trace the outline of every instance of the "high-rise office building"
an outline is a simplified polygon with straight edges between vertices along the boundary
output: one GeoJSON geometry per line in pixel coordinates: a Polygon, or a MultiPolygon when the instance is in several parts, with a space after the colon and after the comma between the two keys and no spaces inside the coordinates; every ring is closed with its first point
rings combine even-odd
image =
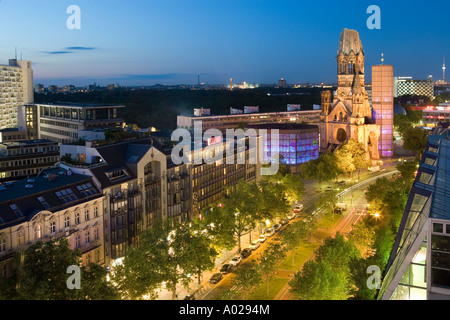
{"type": "Polygon", "coordinates": [[[400,97],[404,95],[410,95],[427,96],[431,98],[434,97],[434,84],[432,79],[422,80],[417,80],[410,77],[394,77],[394,98],[400,97]]]}
{"type": "Polygon", "coordinates": [[[0,65],[0,129],[17,127],[18,123],[18,107],[21,105],[34,102],[33,81],[33,72],[30,60],[26,61],[14,59],[10,59],[8,65],[0,65]]]}
{"type": "Polygon", "coordinates": [[[374,119],[377,125],[380,125],[380,129],[381,133],[379,141],[379,153],[382,158],[391,157],[393,156],[393,123],[394,105],[393,88],[394,74],[392,65],[377,65],[372,67],[372,107],[374,119]]]}

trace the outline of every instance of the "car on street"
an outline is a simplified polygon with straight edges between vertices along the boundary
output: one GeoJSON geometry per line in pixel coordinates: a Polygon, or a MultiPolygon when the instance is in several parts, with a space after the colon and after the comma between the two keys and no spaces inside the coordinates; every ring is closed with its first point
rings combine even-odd
{"type": "Polygon", "coordinates": [[[186,300],[195,300],[195,297],[192,295],[188,295],[183,299],[186,300]]]}
{"type": "Polygon", "coordinates": [[[273,228],[275,232],[278,232],[280,230],[281,226],[280,224],[277,224],[273,225],[273,228]]]}
{"type": "Polygon", "coordinates": [[[242,255],[240,256],[244,259],[248,257],[252,253],[252,249],[250,248],[246,248],[242,250],[240,255],[242,255]]]}
{"type": "Polygon", "coordinates": [[[286,217],[290,220],[294,219],[296,215],[295,213],[291,212],[287,214],[286,217]]]}
{"type": "Polygon", "coordinates": [[[299,204],[295,206],[293,210],[294,213],[300,213],[303,209],[303,204],[299,204]]]}
{"type": "Polygon", "coordinates": [[[261,234],[259,238],[258,237],[258,241],[261,243],[264,243],[266,241],[267,237],[265,234],[261,234]]]}
{"type": "Polygon", "coordinates": [[[210,279],[209,282],[212,284],[217,284],[221,279],[222,281],[223,276],[222,273],[219,272],[214,274],[213,275],[210,279]]]}
{"type": "Polygon", "coordinates": [[[260,247],[260,243],[259,240],[256,240],[252,242],[249,247],[254,250],[260,247]]]}
{"type": "Polygon", "coordinates": [[[231,271],[232,267],[232,265],[230,264],[224,264],[220,270],[220,273],[225,274],[229,273],[231,271]]]}
{"type": "Polygon", "coordinates": [[[230,265],[234,266],[238,265],[241,261],[242,260],[241,256],[237,255],[238,256],[234,256],[229,262],[230,265]]]}
{"type": "Polygon", "coordinates": [[[268,237],[270,237],[274,235],[275,234],[275,230],[272,228],[270,228],[266,230],[265,235],[268,237]]]}
{"type": "Polygon", "coordinates": [[[282,226],[283,226],[289,223],[289,219],[287,218],[286,218],[280,222],[282,226]]]}
{"type": "Polygon", "coordinates": [[[344,209],[340,207],[337,207],[334,209],[334,213],[337,214],[342,214],[344,210],[342,210],[344,209]]]}
{"type": "Polygon", "coordinates": [[[336,206],[337,207],[342,209],[342,211],[346,211],[347,209],[347,204],[343,203],[337,203],[336,206]]]}
{"type": "Polygon", "coordinates": [[[330,186],[325,189],[326,192],[330,192],[333,191],[333,188],[330,186]]]}

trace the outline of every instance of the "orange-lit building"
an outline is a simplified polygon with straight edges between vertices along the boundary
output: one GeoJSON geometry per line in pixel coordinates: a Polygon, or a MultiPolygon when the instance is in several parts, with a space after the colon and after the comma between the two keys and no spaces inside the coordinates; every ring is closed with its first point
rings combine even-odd
{"type": "Polygon", "coordinates": [[[391,157],[393,156],[393,126],[394,104],[394,73],[392,65],[376,65],[372,67],[372,103],[373,117],[376,124],[380,126],[379,153],[382,158],[391,157]]]}

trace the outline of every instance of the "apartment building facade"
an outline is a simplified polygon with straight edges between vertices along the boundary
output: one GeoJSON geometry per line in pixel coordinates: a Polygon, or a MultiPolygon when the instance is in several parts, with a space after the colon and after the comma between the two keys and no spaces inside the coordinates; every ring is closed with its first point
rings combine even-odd
{"type": "MultiPolygon", "coordinates": [[[[258,180],[258,164],[250,164],[248,148],[241,152],[246,162],[242,164],[228,164],[223,161],[217,161],[209,164],[205,162],[175,163],[172,158],[172,149],[164,149],[153,139],[141,139],[97,147],[88,141],[85,146],[69,145],[62,145],[59,153],[67,159],[71,158],[75,161],[60,163],[61,168],[69,169],[76,173],[89,175],[105,197],[104,241],[106,265],[112,265],[123,257],[128,247],[139,245],[139,233],[150,228],[155,219],[172,219],[180,223],[185,222],[200,214],[202,209],[219,200],[225,195],[226,188],[234,186],[241,178],[250,183],[258,180]]],[[[193,150],[190,155],[191,159],[200,156],[214,148],[217,152],[225,146],[219,143],[215,146],[193,150]]],[[[233,157],[239,157],[236,153],[233,157]]]]}
{"type": "Polygon", "coordinates": [[[103,228],[103,216],[104,198],[93,182],[90,176],[76,174],[62,169],[54,167],[45,171],[44,175],[31,179],[25,179],[0,185],[0,273],[8,278],[16,267],[14,260],[15,253],[21,251],[39,241],[45,242],[52,239],[65,238],[69,241],[70,249],[79,249],[82,254],[81,264],[87,266],[90,262],[104,265],[103,228]]]}

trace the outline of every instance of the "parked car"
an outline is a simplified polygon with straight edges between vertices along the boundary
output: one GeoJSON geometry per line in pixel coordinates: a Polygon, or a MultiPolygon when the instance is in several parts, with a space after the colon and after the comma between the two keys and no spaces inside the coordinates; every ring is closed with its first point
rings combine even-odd
{"type": "Polygon", "coordinates": [[[195,300],[195,297],[192,295],[188,295],[183,299],[186,300],[195,300]]]}
{"type": "Polygon", "coordinates": [[[246,248],[242,250],[240,255],[242,255],[240,256],[244,259],[248,257],[252,253],[252,249],[250,248],[246,248]]]}
{"type": "Polygon", "coordinates": [[[340,207],[337,207],[334,209],[334,213],[337,214],[342,214],[344,210],[342,210],[344,209],[340,207]]]}
{"type": "Polygon", "coordinates": [[[268,228],[265,233],[266,236],[269,237],[273,236],[275,234],[275,230],[272,228],[268,228]]]}
{"type": "Polygon", "coordinates": [[[280,230],[281,226],[280,224],[275,224],[273,227],[274,231],[276,232],[280,230]]]}
{"type": "Polygon", "coordinates": [[[291,212],[287,214],[286,217],[290,220],[294,219],[296,215],[295,213],[291,212]]]}
{"type": "Polygon", "coordinates": [[[265,234],[261,234],[259,238],[258,237],[258,241],[261,243],[264,243],[266,241],[267,237],[265,234]]]}
{"type": "Polygon", "coordinates": [[[240,257],[239,255],[234,257],[230,260],[229,264],[233,266],[234,266],[238,265],[241,261],[242,260],[241,255],[240,257]]]}
{"type": "Polygon", "coordinates": [[[334,189],[330,186],[326,188],[325,190],[326,192],[330,192],[334,189]]]}
{"type": "Polygon", "coordinates": [[[209,282],[212,284],[217,284],[223,277],[222,273],[219,272],[214,274],[213,275],[210,279],[209,282]]]}
{"type": "Polygon", "coordinates": [[[300,213],[303,209],[303,204],[299,204],[295,206],[293,212],[296,213],[300,213]]]}
{"type": "Polygon", "coordinates": [[[232,265],[230,264],[224,264],[220,270],[220,273],[225,274],[229,273],[231,271],[232,265]]]}
{"type": "Polygon", "coordinates": [[[347,204],[343,203],[338,203],[337,202],[336,207],[343,209],[341,210],[343,211],[347,210],[347,204]]]}
{"type": "Polygon", "coordinates": [[[259,248],[260,244],[259,240],[256,240],[252,242],[249,247],[254,250],[258,248],[259,248]]]}
{"type": "Polygon", "coordinates": [[[283,226],[289,223],[289,219],[287,218],[286,218],[280,222],[282,226],[283,226]]]}

